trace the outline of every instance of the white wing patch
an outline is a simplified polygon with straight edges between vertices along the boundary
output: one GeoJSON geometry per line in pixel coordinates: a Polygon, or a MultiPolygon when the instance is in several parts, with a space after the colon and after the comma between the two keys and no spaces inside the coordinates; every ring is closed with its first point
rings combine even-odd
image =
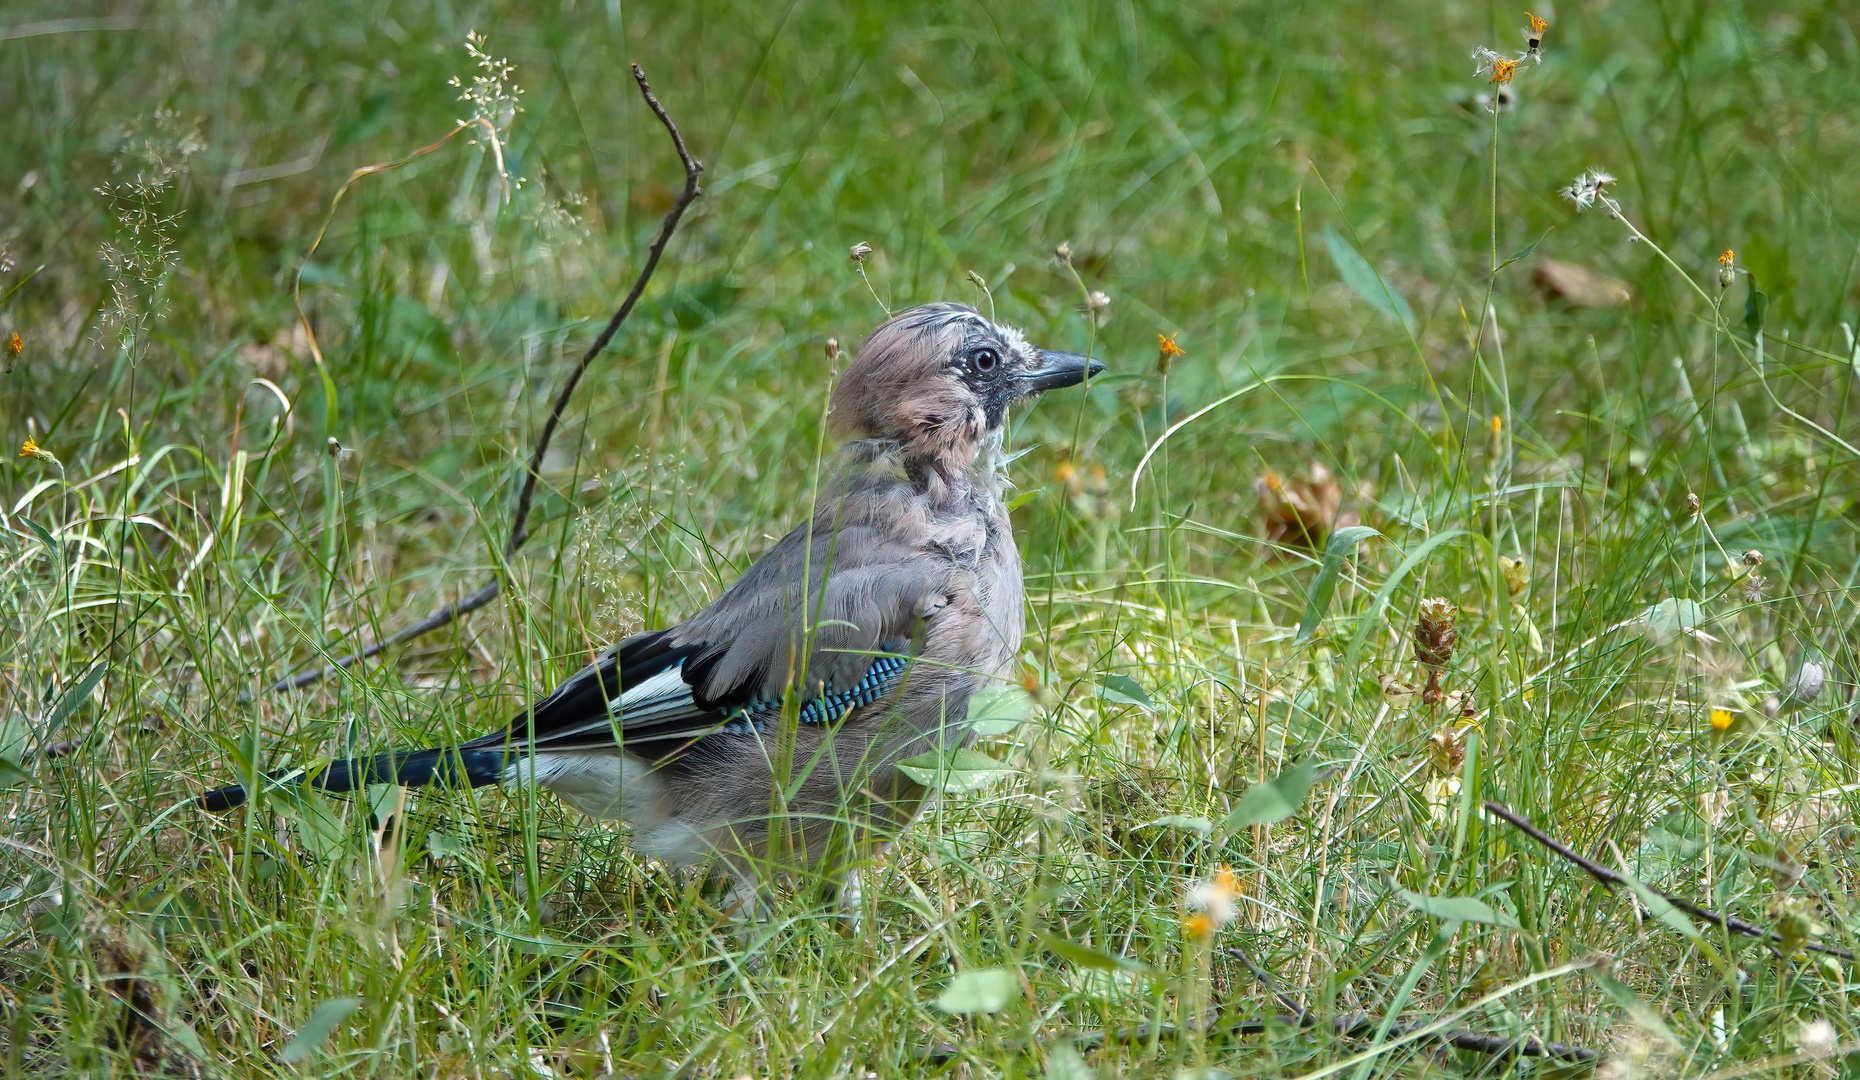
{"type": "Polygon", "coordinates": [[[683,661],[624,691],[619,700],[614,704],[625,726],[647,723],[689,712],[693,702],[693,690],[682,678],[683,661]]]}

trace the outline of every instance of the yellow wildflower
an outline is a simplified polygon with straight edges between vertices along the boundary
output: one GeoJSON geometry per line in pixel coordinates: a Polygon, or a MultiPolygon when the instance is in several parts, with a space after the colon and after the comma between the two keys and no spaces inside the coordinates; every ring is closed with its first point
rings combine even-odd
{"type": "Polygon", "coordinates": [[[1179,333],[1168,335],[1158,334],[1159,345],[1158,370],[1160,374],[1167,374],[1171,367],[1175,358],[1184,355],[1184,351],[1176,342],[1179,333]]]}
{"type": "Polygon", "coordinates": [[[1182,924],[1184,936],[1193,939],[1205,939],[1212,934],[1214,927],[1213,921],[1206,913],[1194,912],[1184,918],[1182,924]]]}
{"type": "Polygon", "coordinates": [[[1711,728],[1718,733],[1724,733],[1730,728],[1734,721],[1734,716],[1728,709],[1715,707],[1710,710],[1709,721],[1711,728]]]}
{"type": "Polygon", "coordinates": [[[34,439],[28,438],[21,444],[20,457],[33,458],[57,466],[61,464],[58,458],[50,451],[39,446],[34,439]]]}
{"type": "Polygon", "coordinates": [[[1502,432],[1503,424],[1502,416],[1498,414],[1493,414],[1490,419],[1489,426],[1492,435],[1497,436],[1502,432]]]}
{"type": "Polygon", "coordinates": [[[17,332],[13,332],[6,346],[11,357],[18,357],[23,351],[23,340],[17,332]]]}

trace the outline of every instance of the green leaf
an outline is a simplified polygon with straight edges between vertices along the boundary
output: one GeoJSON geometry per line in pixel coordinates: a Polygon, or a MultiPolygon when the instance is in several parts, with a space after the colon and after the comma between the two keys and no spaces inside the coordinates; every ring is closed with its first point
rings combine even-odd
{"type": "Polygon", "coordinates": [[[1750,272],[1747,276],[1747,295],[1745,307],[1745,326],[1754,339],[1763,332],[1769,299],[1768,294],[1758,289],[1756,275],[1750,272]]]}
{"type": "Polygon", "coordinates": [[[1315,775],[1316,759],[1308,756],[1304,761],[1278,775],[1274,779],[1253,785],[1244,793],[1232,812],[1222,821],[1221,829],[1230,834],[1253,825],[1276,822],[1291,816],[1307,797],[1315,775]]]}
{"type": "Polygon", "coordinates": [[[1059,1041],[1051,1045],[1047,1052],[1047,1061],[1045,1080],[1094,1080],[1097,1074],[1086,1062],[1080,1052],[1071,1042],[1059,1041]]]}
{"type": "Polygon", "coordinates": [[[1031,715],[1034,705],[1032,697],[1021,686],[1006,684],[993,684],[980,690],[971,698],[968,714],[968,726],[978,737],[989,738],[1004,735],[1016,728],[1031,715]]]}
{"type": "Polygon", "coordinates": [[[29,782],[31,778],[29,773],[19,766],[15,761],[0,757],[0,790],[4,790],[23,783],[29,782]]]}
{"type": "Polygon", "coordinates": [[[30,729],[27,723],[22,719],[15,717],[0,721],[0,760],[7,760],[16,764],[24,760],[28,747],[30,729]]]}
{"type": "Polygon", "coordinates": [[[59,543],[48,530],[37,522],[28,517],[22,519],[28,528],[46,549],[55,562],[62,562],[62,549],[59,543]]]}
{"type": "Polygon", "coordinates": [[[312,857],[322,860],[338,857],[344,849],[347,833],[345,826],[326,798],[312,789],[301,788],[275,800],[273,804],[281,814],[294,822],[300,844],[312,857]]]}
{"type": "Polygon", "coordinates": [[[1212,833],[1215,825],[1207,818],[1198,816],[1178,815],[1166,815],[1138,826],[1137,828],[1164,827],[1196,832],[1205,836],[1212,833]]]}
{"type": "Polygon", "coordinates": [[[1114,702],[1136,706],[1148,711],[1155,711],[1157,705],[1144,688],[1132,677],[1119,673],[1102,675],[1100,683],[1103,695],[1114,702]]]}
{"type": "Polygon", "coordinates": [[[1072,964],[1086,969],[1138,973],[1148,973],[1149,967],[1123,956],[1108,954],[1079,944],[1050,933],[1044,936],[1042,943],[1047,950],[1072,964]]]}
{"type": "Polygon", "coordinates": [[[50,715],[42,742],[49,742],[53,734],[80,708],[89,700],[107,671],[108,664],[100,662],[92,667],[79,682],[59,698],[50,715]]]}
{"type": "Polygon", "coordinates": [[[1332,261],[1344,283],[1377,310],[1401,323],[1410,334],[1414,333],[1415,321],[1412,310],[1407,303],[1381,276],[1348,241],[1332,227],[1325,226],[1326,242],[1332,261]]]}
{"type": "Polygon", "coordinates": [[[469,850],[469,845],[466,840],[455,835],[436,830],[428,834],[427,847],[432,856],[436,858],[454,857],[463,854],[469,850]]]}
{"type": "Polygon", "coordinates": [[[1697,630],[1706,619],[1706,613],[1702,605],[1696,600],[1670,597],[1660,601],[1647,611],[1643,618],[1648,629],[1661,640],[1670,640],[1682,632],[1688,633],[1697,630]]]}
{"type": "Polygon", "coordinates": [[[1547,229],[1544,233],[1525,247],[1520,249],[1502,262],[1495,268],[1494,273],[1503,269],[1530,256],[1552,229],[1547,229]]]}
{"type": "Polygon", "coordinates": [[[1654,892],[1637,879],[1623,875],[1624,879],[1642,904],[1662,922],[1688,940],[1697,942],[1700,938],[1700,931],[1695,923],[1663,897],[1654,892]]]}
{"type": "Polygon", "coordinates": [[[1373,528],[1358,525],[1338,529],[1329,536],[1293,646],[1303,645],[1308,642],[1321,622],[1330,604],[1343,561],[1352,555],[1359,544],[1381,534],[1373,528]]]}
{"type": "Polygon", "coordinates": [[[1592,974],[1597,984],[1614,1003],[1629,1015],[1636,1025],[1649,1032],[1658,1036],[1674,1049],[1683,1049],[1684,1045],[1656,1009],[1641,998],[1630,988],[1599,970],[1594,970],[1592,974]]]}
{"type": "Polygon", "coordinates": [[[1007,503],[1007,510],[1011,512],[1037,499],[1043,493],[1038,489],[1033,489],[1021,493],[1007,503]]]}
{"type": "Polygon", "coordinates": [[[948,793],[961,793],[981,789],[1015,774],[1018,770],[976,750],[962,749],[948,752],[931,751],[900,762],[897,768],[916,783],[948,793]]]}
{"type": "Polygon", "coordinates": [[[1516,919],[1506,913],[1496,910],[1479,899],[1462,896],[1428,896],[1402,889],[1398,890],[1401,897],[1409,906],[1422,913],[1453,923],[1470,922],[1496,926],[1515,930],[1521,928],[1516,919]]]}
{"type": "Polygon", "coordinates": [[[279,1055],[279,1062],[288,1065],[295,1064],[308,1058],[344,1020],[354,1013],[361,1004],[360,997],[340,997],[320,1004],[279,1055]]]}
{"type": "Polygon", "coordinates": [[[999,967],[968,970],[956,976],[935,1003],[938,1008],[948,1013],[991,1013],[1001,1011],[1019,995],[1020,989],[1019,981],[1010,969],[999,967]]]}

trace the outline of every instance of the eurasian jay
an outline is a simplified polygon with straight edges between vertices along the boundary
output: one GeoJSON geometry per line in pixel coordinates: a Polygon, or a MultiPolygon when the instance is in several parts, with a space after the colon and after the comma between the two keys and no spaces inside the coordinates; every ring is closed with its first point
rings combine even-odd
{"type": "MultiPolygon", "coordinates": [[[[793,867],[817,866],[861,836],[881,844],[915,817],[929,793],[895,766],[921,753],[965,746],[970,699],[987,684],[1011,675],[1024,627],[1022,567],[1004,503],[1003,438],[1010,405],[1046,390],[1076,385],[1105,368],[1093,358],[1035,348],[1018,332],[957,303],[936,303],[904,310],[874,330],[832,393],[829,417],[846,437],[808,519],[763,554],[733,586],[682,624],[628,637],[494,733],[454,746],[398,752],[272,775],[267,783],[301,783],[341,793],[373,783],[542,785],[585,815],[628,822],[640,853],[682,867],[720,856],[740,885],[748,885],[758,859],[793,867]]],[[[224,811],[245,802],[245,789],[232,785],[201,796],[205,808],[224,811]]]]}

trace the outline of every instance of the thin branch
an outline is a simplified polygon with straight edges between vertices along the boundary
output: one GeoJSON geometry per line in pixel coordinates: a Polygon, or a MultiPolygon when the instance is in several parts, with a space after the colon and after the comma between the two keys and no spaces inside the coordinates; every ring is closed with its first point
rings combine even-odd
{"type": "MultiPolygon", "coordinates": [[[[1483,803],[1485,811],[1506,821],[1549,850],[1575,865],[1599,881],[1612,886],[1630,886],[1628,879],[1577,853],[1532,825],[1520,815],[1495,801],[1488,800],[1483,803]]],[[[1782,942],[1781,934],[1741,919],[1706,908],[1684,898],[1641,883],[1641,887],[1696,918],[1742,935],[1773,942],[1782,942]]],[[[1854,961],[1855,955],[1848,950],[1806,941],[1801,945],[1803,949],[1854,961]]]]}
{"type": "MultiPolygon", "coordinates": [[[[668,243],[690,204],[702,194],[699,181],[703,166],[691,156],[677,127],[653,92],[640,65],[634,64],[631,69],[645,102],[669,134],[685,172],[685,187],[668,211],[632,288],[560,387],[528,463],[515,503],[512,526],[503,554],[507,562],[529,536],[527,524],[542,463],[570,399],[589,366],[604,351],[633,310],[657,268],[668,243]]],[[[390,648],[445,626],[491,602],[501,591],[503,577],[494,572],[490,580],[473,594],[433,612],[428,617],[326,667],[283,678],[268,688],[273,691],[302,688],[390,648]]]]}
{"type": "MultiPolygon", "coordinates": [[[[1517,1054],[1528,1057],[1552,1057],[1570,1061],[1589,1062],[1600,1057],[1596,1050],[1578,1045],[1544,1041],[1535,1036],[1513,1037],[1449,1028],[1432,1037],[1460,1049],[1491,1055],[1517,1054]]],[[[1246,952],[1237,946],[1229,946],[1222,949],[1227,955],[1241,962],[1281,1005],[1292,1012],[1290,1020],[1295,1026],[1312,1027],[1324,1026],[1345,1037],[1373,1037],[1381,1024],[1376,1018],[1360,1012],[1338,1016],[1325,1023],[1280,989],[1269,973],[1256,964],[1246,952]]],[[[1418,1029],[1419,1025],[1395,1023],[1389,1026],[1388,1037],[1398,1039],[1418,1029]]]]}

